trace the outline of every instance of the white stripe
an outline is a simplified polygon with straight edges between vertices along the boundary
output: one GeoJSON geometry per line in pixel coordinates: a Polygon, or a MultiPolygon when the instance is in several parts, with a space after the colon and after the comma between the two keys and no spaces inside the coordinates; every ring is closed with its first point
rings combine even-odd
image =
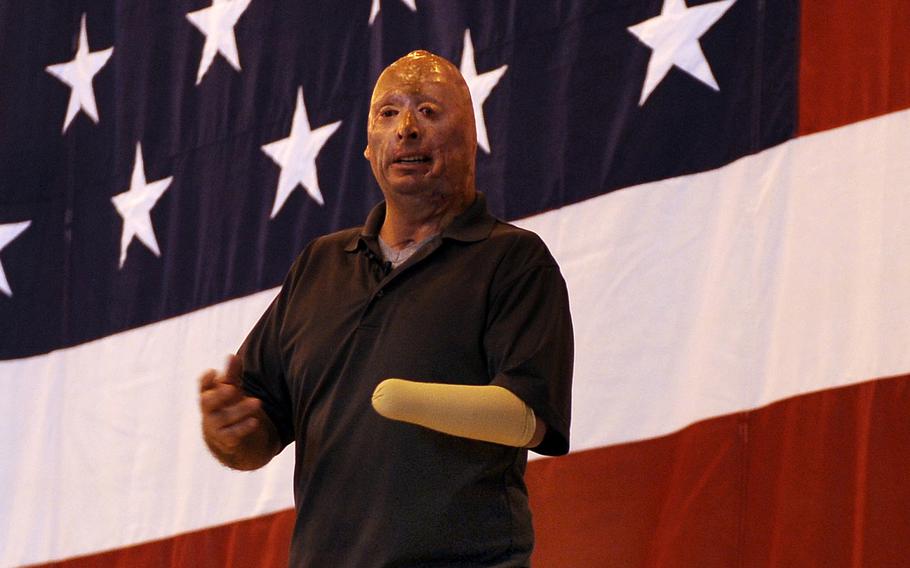
{"type": "MultiPolygon", "coordinates": [[[[910,118],[909,110],[796,140],[714,171],[623,190],[522,221],[543,236],[559,260],[569,283],[577,341],[573,450],[659,436],[705,418],[760,406],[789,396],[910,370],[910,234],[903,219],[910,208],[910,118]]],[[[0,363],[0,449],[0,566],[36,563],[130,545],[291,507],[292,452],[288,450],[266,469],[252,473],[231,472],[217,465],[200,442],[196,376],[234,350],[277,291],[269,291],[49,355],[0,363]]]]}
{"type": "Polygon", "coordinates": [[[791,396],[910,371],[910,191],[910,110],[791,141],[717,170],[626,189],[522,221],[521,225],[540,233],[559,261],[570,288],[577,344],[572,443],[574,451],[665,435],[702,419],[754,408],[791,396]]]}
{"type": "Polygon", "coordinates": [[[0,471],[0,566],[36,563],[120,547],[292,507],[293,450],[287,450],[265,469],[252,473],[235,473],[219,465],[208,453],[200,437],[197,378],[207,368],[221,365],[227,354],[234,351],[276,293],[276,289],[48,355],[0,363],[0,414],[3,426],[0,435],[4,463],[0,471]]]}

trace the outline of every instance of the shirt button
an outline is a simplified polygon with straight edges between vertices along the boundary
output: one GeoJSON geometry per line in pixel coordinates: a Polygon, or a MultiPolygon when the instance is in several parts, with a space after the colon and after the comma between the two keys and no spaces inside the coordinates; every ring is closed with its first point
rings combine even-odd
{"type": "Polygon", "coordinates": [[[384,296],[384,289],[380,289],[377,293],[376,295],[380,298],[384,296]]]}

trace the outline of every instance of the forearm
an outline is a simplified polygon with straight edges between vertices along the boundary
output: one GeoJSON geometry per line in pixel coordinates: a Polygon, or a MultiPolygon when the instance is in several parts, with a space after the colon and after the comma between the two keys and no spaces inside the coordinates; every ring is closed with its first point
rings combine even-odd
{"type": "Polygon", "coordinates": [[[217,436],[203,428],[203,438],[213,456],[224,465],[232,469],[249,471],[263,467],[280,451],[281,447],[279,436],[276,428],[265,412],[260,409],[255,417],[256,423],[252,430],[241,436],[217,436]]]}
{"type": "Polygon", "coordinates": [[[387,379],[377,386],[373,396],[373,405],[377,412],[387,418],[419,425],[451,435],[518,447],[533,447],[540,443],[545,431],[544,425],[527,405],[507,389],[493,385],[479,386],[425,383],[395,379],[387,379]]]}

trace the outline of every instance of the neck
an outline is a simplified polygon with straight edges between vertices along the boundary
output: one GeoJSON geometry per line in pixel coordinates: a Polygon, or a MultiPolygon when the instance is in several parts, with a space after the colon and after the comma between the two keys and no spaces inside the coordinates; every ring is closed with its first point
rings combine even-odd
{"type": "Polygon", "coordinates": [[[455,217],[469,207],[475,198],[474,191],[470,192],[460,192],[444,196],[439,195],[429,199],[422,195],[386,195],[386,211],[384,221],[379,234],[387,244],[396,249],[403,248],[409,244],[422,241],[441,232],[450,224],[455,217]]]}

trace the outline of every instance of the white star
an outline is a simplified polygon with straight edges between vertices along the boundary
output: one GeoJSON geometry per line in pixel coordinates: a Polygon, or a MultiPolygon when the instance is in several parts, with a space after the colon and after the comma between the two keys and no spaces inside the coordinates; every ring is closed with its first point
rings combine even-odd
{"type": "Polygon", "coordinates": [[[119,267],[122,268],[126,259],[127,249],[135,236],[156,255],[160,257],[160,251],[150,217],[150,211],[171,183],[173,177],[167,177],[150,183],[146,182],[141,144],[137,143],[135,162],[128,191],[113,196],[111,200],[123,220],[123,228],[121,238],[121,249],[119,267]]]}
{"type": "Polygon", "coordinates": [[[304,102],[302,87],[298,89],[296,105],[289,136],[262,146],[262,150],[281,168],[276,195],[270,218],[274,218],[280,210],[292,191],[300,184],[319,205],[323,205],[324,201],[319,188],[315,160],[327,140],[341,125],[339,121],[311,130],[304,102]]]}
{"type": "Polygon", "coordinates": [[[186,15],[187,19],[204,34],[206,38],[197,74],[196,86],[200,83],[203,76],[207,72],[217,53],[221,53],[237,71],[241,70],[234,31],[234,27],[240,17],[247,8],[251,0],[214,0],[210,7],[191,12],[186,15]]]}
{"type": "MultiPolygon", "coordinates": [[[[13,240],[29,227],[31,220],[22,222],[7,224],[0,224],[0,252],[13,240]]],[[[12,298],[12,292],[3,268],[2,263],[0,263],[0,291],[12,298]]]]}
{"type": "MultiPolygon", "coordinates": [[[[380,10],[380,0],[372,0],[371,11],[369,19],[369,25],[372,25],[377,15],[380,10]]],[[[416,4],[416,0],[401,0],[411,11],[416,12],[417,9],[416,4]]]]}
{"type": "Polygon", "coordinates": [[[736,0],[724,0],[688,8],[683,0],[664,0],[660,15],[628,28],[631,33],[653,50],[649,62],[639,104],[641,106],[674,65],[685,71],[715,90],[719,88],[699,43],[699,38],[720,19],[736,0]]]}
{"type": "Polygon", "coordinates": [[[109,59],[113,52],[113,47],[90,53],[88,44],[86,22],[86,15],[82,14],[81,25],[77,49],[74,59],[68,62],[46,66],[46,71],[68,85],[71,89],[63,130],[64,134],[70,123],[81,108],[97,124],[99,119],[92,84],[93,78],[109,59]]]}
{"type": "Polygon", "coordinates": [[[478,75],[474,59],[474,52],[469,29],[465,29],[464,46],[460,66],[460,70],[470,90],[475,118],[478,146],[489,154],[490,150],[488,138],[482,106],[492,90],[507,70],[508,66],[504,65],[494,70],[478,75]]]}

